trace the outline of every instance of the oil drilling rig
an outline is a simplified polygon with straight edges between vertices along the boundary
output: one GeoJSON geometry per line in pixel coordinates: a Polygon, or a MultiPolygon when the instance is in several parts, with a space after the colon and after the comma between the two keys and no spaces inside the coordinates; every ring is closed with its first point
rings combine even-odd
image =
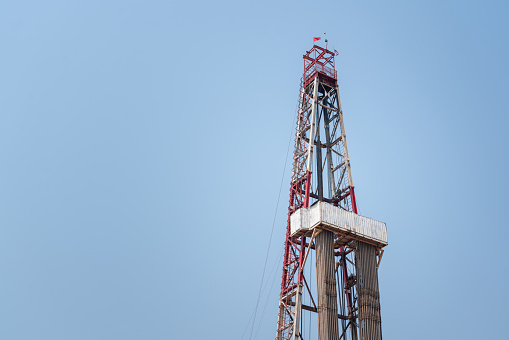
{"type": "Polygon", "coordinates": [[[322,340],[350,339],[355,340],[382,340],[378,271],[384,248],[388,244],[386,224],[358,214],[344,124],[335,64],[335,53],[316,44],[303,55],[304,73],[301,81],[288,213],[276,340],[305,340],[308,334],[303,334],[303,318],[306,313],[316,313],[312,338],[322,340]],[[306,268],[315,265],[317,277],[309,277],[306,268]]]}

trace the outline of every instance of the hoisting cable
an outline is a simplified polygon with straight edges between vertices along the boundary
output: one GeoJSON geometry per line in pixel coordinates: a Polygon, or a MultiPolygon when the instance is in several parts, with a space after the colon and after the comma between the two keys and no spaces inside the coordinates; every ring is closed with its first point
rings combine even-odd
{"type": "MultiPolygon", "coordinates": [[[[262,311],[262,315],[260,316],[260,320],[255,334],[254,339],[257,339],[261,327],[262,321],[265,315],[266,308],[268,304],[270,297],[270,293],[268,293],[267,296],[264,307],[262,311]]],[[[271,276],[274,274],[269,290],[269,292],[272,291],[272,288],[274,284],[275,280],[277,276],[276,274],[277,270],[276,271],[272,270],[270,274],[266,284],[264,288],[264,292],[267,286],[268,282],[269,281],[271,276]]],[[[284,252],[284,247],[282,247],[282,249],[275,263],[276,265],[282,262],[280,262],[283,256],[284,252]]],[[[277,268],[277,266],[274,266],[274,268],[277,268]]],[[[263,291],[262,294],[263,296],[263,291]]]]}
{"type": "MultiPolygon", "coordinates": [[[[265,275],[268,258],[272,241],[272,238],[276,220],[280,199],[285,174],[288,161],[288,158],[294,127],[296,117],[294,115],[294,119],[292,123],[292,127],[288,144],[287,151],[285,159],[283,172],[281,178],[280,186],[272,226],[264,264],[262,276],[261,280],[256,304],[254,314],[253,321],[252,325],[249,339],[252,340],[252,338],[255,322],[256,324],[256,316],[259,303],[262,291],[263,282],[265,275]]],[[[299,105],[298,103],[297,114],[298,116],[299,105]]]]}

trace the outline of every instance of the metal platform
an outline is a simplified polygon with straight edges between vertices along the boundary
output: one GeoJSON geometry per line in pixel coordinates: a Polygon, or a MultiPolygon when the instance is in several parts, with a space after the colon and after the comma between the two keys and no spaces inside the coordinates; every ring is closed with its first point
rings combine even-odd
{"type": "Polygon", "coordinates": [[[339,243],[346,243],[352,240],[357,240],[374,245],[381,248],[388,244],[387,237],[387,229],[385,223],[347,211],[341,208],[325,202],[316,202],[312,207],[299,209],[292,214],[290,218],[291,230],[291,237],[298,237],[302,235],[311,237],[314,228],[319,228],[329,230],[339,235],[341,240],[344,241],[339,243]]]}

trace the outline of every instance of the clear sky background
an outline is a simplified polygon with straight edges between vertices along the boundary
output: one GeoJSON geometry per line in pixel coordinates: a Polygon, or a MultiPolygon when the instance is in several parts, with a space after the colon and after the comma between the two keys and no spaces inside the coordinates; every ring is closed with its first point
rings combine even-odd
{"type": "Polygon", "coordinates": [[[280,253],[285,232],[289,182],[287,166],[265,276],[266,288],[262,294],[253,333],[249,321],[255,307],[296,108],[303,53],[313,45],[312,37],[327,34],[330,46],[340,51],[337,64],[354,181],[360,213],[387,222],[389,242],[379,271],[384,339],[500,339],[507,338],[508,296],[508,171],[509,7],[505,1],[250,1],[3,1],[0,10],[0,339],[242,339],[274,339],[281,268],[280,253]]]}

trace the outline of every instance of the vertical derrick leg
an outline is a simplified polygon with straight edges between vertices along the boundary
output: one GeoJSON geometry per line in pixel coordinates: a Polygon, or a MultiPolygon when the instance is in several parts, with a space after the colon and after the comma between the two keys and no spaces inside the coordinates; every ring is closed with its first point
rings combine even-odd
{"type": "Polygon", "coordinates": [[[280,299],[279,306],[278,320],[277,329],[277,333],[276,340],[282,340],[283,338],[284,316],[285,318],[285,304],[280,299]]]}
{"type": "Polygon", "coordinates": [[[359,310],[358,319],[360,340],[382,340],[381,328],[380,305],[376,253],[376,247],[362,242],[357,242],[356,261],[356,266],[358,294],[358,304],[359,310]]]}
{"type": "Polygon", "coordinates": [[[316,238],[315,244],[316,246],[316,260],[318,307],[318,332],[319,340],[339,339],[338,319],[337,298],[334,256],[334,242],[333,233],[329,231],[323,230],[316,238]]]}
{"type": "Polygon", "coordinates": [[[294,312],[294,316],[293,333],[292,340],[297,340],[302,337],[300,333],[300,327],[302,307],[302,290],[304,258],[305,251],[306,237],[302,235],[301,241],[301,245],[299,257],[299,264],[298,271],[297,276],[298,274],[296,293],[296,299],[294,312]]]}
{"type": "Polygon", "coordinates": [[[300,326],[302,309],[302,284],[298,283],[296,290],[295,314],[294,319],[292,340],[297,340],[301,338],[300,330],[300,326]]]}

